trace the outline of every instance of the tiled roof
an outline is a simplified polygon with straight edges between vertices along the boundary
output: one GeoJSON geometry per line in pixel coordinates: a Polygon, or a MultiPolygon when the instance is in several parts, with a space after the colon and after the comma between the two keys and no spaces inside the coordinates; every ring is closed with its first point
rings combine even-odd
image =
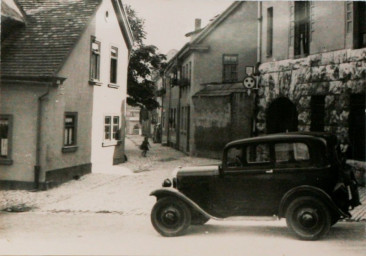
{"type": "Polygon", "coordinates": [[[7,76],[26,77],[44,77],[55,76],[84,30],[88,22],[98,7],[102,0],[16,0],[20,6],[27,15],[26,20],[26,26],[11,35],[2,42],[1,51],[1,75],[7,77],[7,76]]]}
{"type": "Polygon", "coordinates": [[[241,92],[245,92],[248,90],[244,88],[244,87],[242,83],[228,83],[224,84],[212,84],[206,85],[206,87],[195,94],[193,97],[201,97],[220,96],[227,96],[233,93],[241,92]]]}
{"type": "Polygon", "coordinates": [[[7,4],[7,2],[3,1],[1,3],[1,18],[3,19],[4,17],[8,18],[13,19],[20,22],[24,22],[24,20],[22,16],[16,11],[7,4]]]}

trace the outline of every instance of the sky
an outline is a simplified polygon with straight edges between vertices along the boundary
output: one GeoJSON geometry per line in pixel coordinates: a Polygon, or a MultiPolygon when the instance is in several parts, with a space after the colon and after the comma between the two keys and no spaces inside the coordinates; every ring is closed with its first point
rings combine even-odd
{"type": "Polygon", "coordinates": [[[132,7],[137,13],[137,15],[145,20],[145,30],[148,34],[144,44],[152,44],[158,47],[160,53],[166,54],[169,50],[174,49],[179,50],[188,40],[185,34],[194,30],[194,22],[196,18],[200,18],[203,21],[201,27],[205,26],[214,16],[223,12],[233,1],[229,0],[124,0],[123,2],[132,6],[132,7]]]}

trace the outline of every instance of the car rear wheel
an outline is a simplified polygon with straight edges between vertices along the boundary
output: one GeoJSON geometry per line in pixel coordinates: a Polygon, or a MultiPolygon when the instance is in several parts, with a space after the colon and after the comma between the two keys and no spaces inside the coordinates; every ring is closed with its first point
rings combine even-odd
{"type": "Polygon", "coordinates": [[[151,213],[151,221],[153,226],[161,235],[169,237],[183,235],[191,223],[191,213],[188,207],[185,203],[178,199],[173,197],[165,197],[158,200],[154,206],[151,213]]]}
{"type": "Polygon", "coordinates": [[[303,240],[316,240],[327,234],[330,228],[331,224],[331,216],[328,207],[324,203],[317,199],[312,197],[301,197],[292,201],[287,209],[286,214],[286,219],[287,225],[292,232],[298,237],[303,240]]]}

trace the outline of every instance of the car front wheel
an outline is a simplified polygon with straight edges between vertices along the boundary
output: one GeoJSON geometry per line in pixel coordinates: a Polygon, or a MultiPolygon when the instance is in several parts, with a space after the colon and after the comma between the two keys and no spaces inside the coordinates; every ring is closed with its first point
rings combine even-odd
{"type": "Polygon", "coordinates": [[[330,228],[331,224],[331,216],[327,206],[324,203],[317,199],[312,197],[301,197],[292,201],[287,209],[286,214],[286,219],[287,225],[292,232],[298,237],[303,240],[316,240],[327,234],[330,228]]]}
{"type": "Polygon", "coordinates": [[[161,235],[169,237],[183,235],[191,223],[191,215],[190,210],[186,204],[180,200],[176,198],[172,197],[165,197],[158,200],[154,206],[151,213],[151,221],[153,226],[161,235]]]}

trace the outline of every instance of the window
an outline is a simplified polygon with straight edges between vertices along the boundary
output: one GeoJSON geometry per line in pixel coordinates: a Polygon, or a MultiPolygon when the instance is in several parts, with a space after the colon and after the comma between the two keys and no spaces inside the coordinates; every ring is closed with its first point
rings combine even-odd
{"type": "Polygon", "coordinates": [[[361,1],[359,2],[355,2],[357,7],[357,20],[358,22],[357,27],[358,33],[358,45],[355,47],[359,48],[366,47],[366,4],[366,3],[361,1]]]}
{"type": "Polygon", "coordinates": [[[325,96],[321,95],[322,96],[312,96],[311,99],[311,125],[310,130],[313,131],[324,131],[324,127],[325,109],[325,96]]]}
{"type": "Polygon", "coordinates": [[[112,130],[112,139],[117,140],[119,139],[119,116],[115,116],[113,117],[112,130]]]}
{"type": "Polygon", "coordinates": [[[119,133],[120,131],[120,117],[116,115],[117,116],[105,116],[104,119],[104,141],[115,141],[120,139],[119,133]]]}
{"type": "Polygon", "coordinates": [[[310,3],[306,1],[295,1],[295,41],[295,45],[294,52],[295,56],[299,56],[308,55],[309,53],[310,26],[310,3]]]}
{"type": "Polygon", "coordinates": [[[76,139],[77,139],[76,135],[77,137],[76,131],[77,133],[77,113],[67,113],[65,114],[64,125],[64,146],[75,146],[77,142],[76,139]]]}
{"type": "Polygon", "coordinates": [[[91,46],[91,54],[90,73],[90,80],[93,81],[99,81],[100,79],[100,53],[101,43],[94,38],[96,37],[92,37],[91,46]]]}
{"type": "Polygon", "coordinates": [[[271,7],[267,9],[267,57],[268,57],[272,56],[273,46],[273,7],[271,7]]]}
{"type": "Polygon", "coordinates": [[[190,106],[187,106],[186,109],[186,115],[184,116],[186,116],[185,120],[186,118],[185,123],[185,130],[188,131],[189,131],[190,127],[189,126],[190,110],[190,106]]]}
{"type": "Polygon", "coordinates": [[[71,152],[75,152],[77,149],[77,113],[75,112],[66,112],[64,118],[64,135],[62,152],[66,153],[71,152]]]}
{"type": "Polygon", "coordinates": [[[223,55],[223,82],[235,82],[238,80],[237,73],[238,59],[238,55],[223,55]]]}
{"type": "Polygon", "coordinates": [[[240,146],[235,146],[237,147],[232,147],[228,149],[227,154],[226,160],[226,164],[228,168],[242,167],[243,165],[243,160],[242,162],[243,156],[242,147],[240,146]]]}
{"type": "Polygon", "coordinates": [[[248,164],[259,163],[266,163],[270,162],[270,148],[268,144],[257,144],[255,145],[250,145],[247,147],[246,156],[247,162],[248,164]]]}
{"type": "Polygon", "coordinates": [[[293,162],[306,161],[310,159],[308,147],[306,144],[302,143],[279,143],[275,145],[275,149],[276,163],[291,162],[293,162]]]}
{"type": "Polygon", "coordinates": [[[180,120],[180,127],[181,131],[184,131],[184,122],[185,108],[183,107],[181,107],[180,120]]]}
{"type": "Polygon", "coordinates": [[[115,84],[117,83],[117,72],[118,54],[118,48],[114,47],[111,47],[111,56],[110,73],[110,83],[115,84]]]}
{"type": "Polygon", "coordinates": [[[191,77],[192,67],[191,62],[189,62],[188,75],[189,86],[191,83],[191,77]]]}
{"type": "Polygon", "coordinates": [[[177,123],[176,116],[176,112],[177,112],[175,108],[173,110],[173,127],[175,130],[176,126],[176,121],[177,123]]]}
{"type": "Polygon", "coordinates": [[[12,164],[11,155],[12,134],[12,116],[10,115],[0,115],[0,164],[12,164]]]}
{"type": "Polygon", "coordinates": [[[353,30],[352,24],[353,25],[352,19],[353,17],[352,18],[353,10],[353,3],[349,1],[346,4],[346,31],[347,33],[351,33],[353,30]]]}

